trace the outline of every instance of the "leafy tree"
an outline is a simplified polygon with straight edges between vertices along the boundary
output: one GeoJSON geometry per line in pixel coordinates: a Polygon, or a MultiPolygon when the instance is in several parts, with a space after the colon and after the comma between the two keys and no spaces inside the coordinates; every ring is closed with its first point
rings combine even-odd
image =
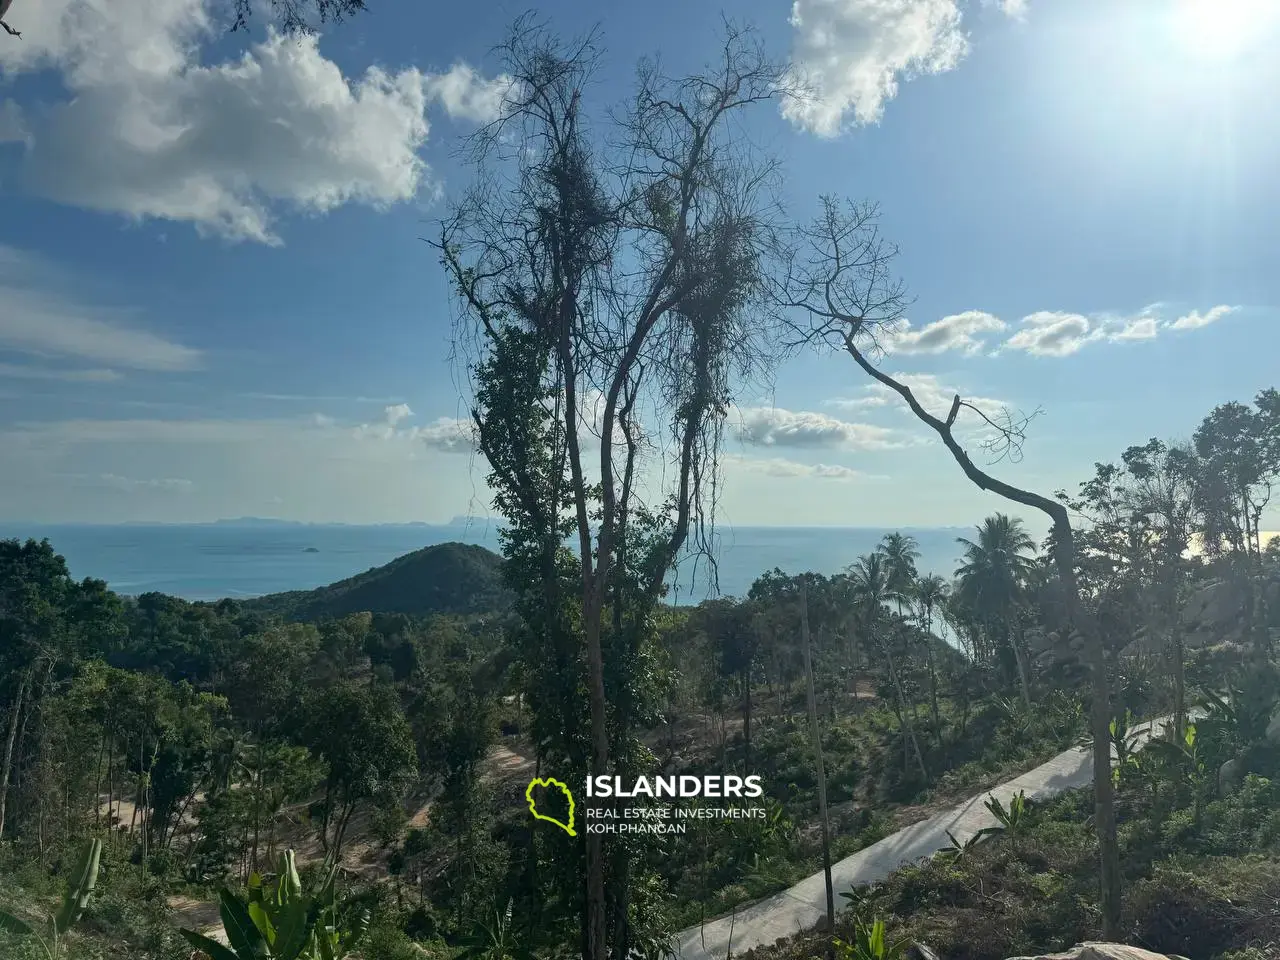
{"type": "MultiPolygon", "coordinates": [[[[496,507],[508,521],[503,550],[525,585],[521,613],[527,628],[547,644],[542,659],[561,675],[550,688],[574,691],[580,663],[585,663],[588,756],[578,755],[577,722],[562,714],[556,721],[570,735],[554,737],[569,767],[598,775],[645,759],[630,733],[650,707],[654,686],[632,682],[649,671],[652,614],[673,564],[692,535],[703,547],[713,512],[719,438],[738,376],[767,360],[762,263],[772,241],[767,165],[756,163],[744,141],[730,139],[736,116],[776,96],[782,74],[747,34],[730,30],[718,61],[704,75],[671,80],[652,63],[641,65],[636,95],[617,121],[616,136],[595,137],[581,96],[591,83],[599,55],[593,38],[567,46],[528,19],[518,22],[504,50],[506,71],[516,81],[500,120],[477,136],[479,187],[457,206],[437,244],[475,337],[475,437],[490,466],[496,507]],[[646,444],[670,459],[670,472],[645,471],[641,454],[646,444]],[[572,536],[578,556],[563,560],[565,535],[572,536]],[[599,152],[599,143],[618,143],[616,152],[599,152]],[[639,414],[648,408],[657,416],[643,425],[639,414]]],[[[628,859],[595,833],[585,835],[584,957],[596,960],[629,950],[628,859]]],[[[569,695],[560,701],[567,713],[580,710],[569,695]]]]}
{"type": "Polygon", "coordinates": [[[324,690],[309,700],[306,713],[308,747],[328,764],[320,835],[328,854],[336,859],[340,854],[345,834],[353,814],[360,805],[398,803],[407,784],[417,772],[417,761],[411,729],[393,690],[383,686],[372,687],[347,683],[324,690]]]}
{"type": "Polygon", "coordinates": [[[123,629],[120,603],[101,581],[87,579],[78,583],[71,578],[63,557],[54,553],[49,541],[0,540],[0,696],[4,697],[6,719],[0,766],[0,839],[5,833],[9,794],[14,781],[14,763],[28,719],[39,714],[43,699],[50,691],[55,669],[72,661],[93,644],[107,642],[123,629]]]}

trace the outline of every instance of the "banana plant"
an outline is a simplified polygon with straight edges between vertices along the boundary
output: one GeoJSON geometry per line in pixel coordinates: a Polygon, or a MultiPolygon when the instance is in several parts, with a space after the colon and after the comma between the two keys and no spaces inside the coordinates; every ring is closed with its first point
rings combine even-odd
{"type": "Polygon", "coordinates": [[[998,798],[990,794],[984,804],[997,820],[999,825],[985,828],[979,832],[979,836],[1007,831],[1012,833],[1020,831],[1027,823],[1028,803],[1025,797],[1025,791],[1020,790],[1018,794],[1011,798],[1007,810],[998,798]]]}
{"type": "Polygon", "coordinates": [[[213,960],[339,960],[348,955],[369,928],[369,911],[349,909],[336,898],[336,866],[328,865],[315,892],[304,892],[292,849],[282,854],[277,878],[269,882],[255,872],[249,879],[247,900],[224,888],[219,894],[219,911],[227,941],[225,945],[196,931],[184,929],[180,931],[186,940],[213,960]]]}
{"type": "Polygon", "coordinates": [[[988,827],[976,833],[962,842],[948,829],[947,833],[951,846],[935,853],[935,859],[949,863],[957,863],[963,860],[992,832],[999,832],[1003,829],[999,827],[988,827]]]}
{"type": "Polygon", "coordinates": [[[882,920],[876,919],[871,923],[857,923],[852,941],[845,941],[835,937],[834,944],[838,957],[842,960],[901,960],[911,942],[908,938],[892,942],[887,938],[885,925],[882,920]]]}
{"type": "Polygon", "coordinates": [[[80,919],[89,903],[97,882],[102,846],[101,840],[93,839],[87,843],[73,872],[59,908],[53,916],[48,919],[49,933],[47,938],[41,935],[33,925],[11,913],[0,910],[0,929],[34,940],[41,947],[46,960],[59,960],[64,956],[62,938],[80,919]]]}

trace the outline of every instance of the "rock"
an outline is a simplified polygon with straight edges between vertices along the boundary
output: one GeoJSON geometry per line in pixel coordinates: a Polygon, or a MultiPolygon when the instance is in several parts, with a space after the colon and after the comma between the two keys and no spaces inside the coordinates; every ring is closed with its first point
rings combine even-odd
{"type": "Polygon", "coordinates": [[[1233,791],[1243,780],[1246,770],[1242,757],[1236,757],[1222,764],[1218,773],[1218,782],[1219,790],[1224,793],[1233,791]]]}
{"type": "Polygon", "coordinates": [[[1011,960],[1184,960],[1184,958],[1177,958],[1122,944],[1095,942],[1086,942],[1061,953],[1043,955],[1036,957],[1011,958],[1011,960]]]}
{"type": "Polygon", "coordinates": [[[926,944],[919,942],[913,942],[906,949],[904,953],[904,960],[939,960],[938,955],[926,944]]]}

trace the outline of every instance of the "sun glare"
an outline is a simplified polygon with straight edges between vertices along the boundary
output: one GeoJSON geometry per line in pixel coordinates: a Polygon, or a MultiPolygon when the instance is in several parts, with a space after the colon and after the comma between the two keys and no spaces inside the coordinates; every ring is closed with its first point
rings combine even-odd
{"type": "Polygon", "coordinates": [[[1275,0],[1176,0],[1174,27],[1180,44],[1197,57],[1213,61],[1229,61],[1240,55],[1261,38],[1267,27],[1275,22],[1275,0]]]}

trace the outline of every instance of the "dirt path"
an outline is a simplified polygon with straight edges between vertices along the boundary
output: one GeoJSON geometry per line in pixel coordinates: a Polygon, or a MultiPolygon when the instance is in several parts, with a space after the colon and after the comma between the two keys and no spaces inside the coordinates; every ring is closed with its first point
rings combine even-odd
{"type": "MultiPolygon", "coordinates": [[[[367,814],[354,818],[348,829],[348,839],[344,847],[342,861],[344,867],[369,879],[388,876],[386,866],[392,848],[383,848],[377,843],[367,814]]],[[[482,780],[498,789],[524,789],[521,781],[533,775],[536,763],[523,752],[524,745],[513,738],[505,738],[492,747],[485,761],[482,780]]],[[[217,903],[200,901],[184,896],[174,896],[169,899],[173,926],[196,930],[225,944],[217,903]]],[[[315,833],[301,817],[294,816],[287,828],[281,830],[277,842],[278,849],[294,848],[299,865],[322,859],[323,853],[315,833]]],[[[425,828],[430,818],[431,800],[418,795],[410,804],[405,830],[425,828]]],[[[296,814],[307,806],[303,804],[289,812],[296,814]]]]}

